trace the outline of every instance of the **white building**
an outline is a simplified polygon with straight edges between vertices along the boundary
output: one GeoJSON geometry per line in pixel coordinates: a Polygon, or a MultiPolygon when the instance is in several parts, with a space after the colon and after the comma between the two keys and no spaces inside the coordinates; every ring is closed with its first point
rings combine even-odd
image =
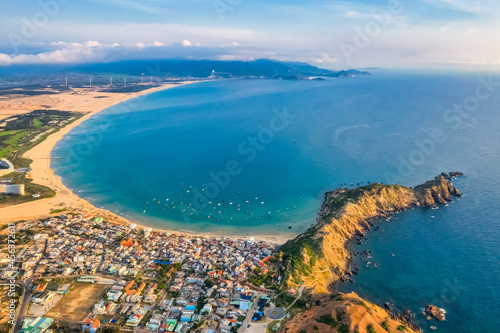
{"type": "MultiPolygon", "coordinates": [[[[25,195],[25,185],[23,184],[12,184],[14,185],[6,184],[0,184],[0,193],[11,194],[25,195]]],[[[2,171],[5,171],[1,169],[0,170],[0,176],[2,175],[2,171]]]]}

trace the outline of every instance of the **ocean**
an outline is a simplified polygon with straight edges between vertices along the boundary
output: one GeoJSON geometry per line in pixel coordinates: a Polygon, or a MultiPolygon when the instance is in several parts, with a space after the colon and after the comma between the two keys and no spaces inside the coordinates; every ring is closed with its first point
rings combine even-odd
{"type": "Polygon", "coordinates": [[[358,262],[362,268],[352,284],[341,285],[344,291],[353,290],[374,303],[390,302],[399,309],[416,311],[431,302],[447,311],[446,322],[427,321],[419,314],[417,320],[425,330],[432,324],[441,332],[494,332],[499,318],[500,286],[499,176],[500,149],[500,77],[474,73],[411,73],[377,71],[371,76],[362,76],[351,79],[332,78],[324,81],[250,80],[227,80],[196,83],[145,95],[105,110],[76,127],[57,144],[51,155],[64,158],[52,160],[51,166],[66,186],[93,204],[148,226],[176,230],[220,234],[257,235],[293,235],[306,230],[315,220],[325,192],[340,187],[351,188],[371,182],[396,183],[408,186],[418,185],[445,171],[463,171],[465,175],[453,183],[465,196],[437,209],[413,209],[381,223],[378,231],[371,230],[360,250],[369,249],[374,252],[370,261],[379,267],[358,262]]]}

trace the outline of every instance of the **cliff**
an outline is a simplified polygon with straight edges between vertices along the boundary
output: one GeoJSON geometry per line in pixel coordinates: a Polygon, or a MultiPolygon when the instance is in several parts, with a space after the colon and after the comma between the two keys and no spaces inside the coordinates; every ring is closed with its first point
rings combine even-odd
{"type": "MultiPolygon", "coordinates": [[[[384,185],[377,183],[353,189],[339,189],[326,193],[316,224],[304,233],[289,241],[280,247],[286,267],[287,281],[290,288],[302,285],[316,293],[327,292],[330,284],[339,280],[347,270],[350,256],[347,246],[348,241],[356,237],[361,236],[370,228],[370,220],[386,217],[394,213],[418,206],[433,206],[451,201],[453,196],[459,196],[460,192],[451,185],[449,175],[443,173],[425,184],[410,188],[398,185],[384,185]]],[[[462,175],[459,173],[451,173],[452,176],[462,175]]]]}
{"type": "Polygon", "coordinates": [[[401,318],[396,318],[392,316],[384,309],[361,298],[353,292],[348,294],[326,295],[319,295],[315,297],[312,303],[316,305],[308,307],[304,312],[296,315],[283,326],[278,333],[318,333],[357,332],[400,333],[404,332],[409,333],[419,332],[419,328],[413,329],[411,324],[402,323],[401,318]]]}

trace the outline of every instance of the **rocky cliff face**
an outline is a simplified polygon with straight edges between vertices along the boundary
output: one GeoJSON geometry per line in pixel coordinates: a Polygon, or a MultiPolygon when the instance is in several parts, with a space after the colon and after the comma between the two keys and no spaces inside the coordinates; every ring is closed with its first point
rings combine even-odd
{"type": "Polygon", "coordinates": [[[299,333],[303,332],[312,333],[367,332],[370,326],[372,332],[383,333],[391,332],[394,333],[411,333],[420,332],[419,328],[412,328],[412,323],[406,323],[398,317],[392,316],[384,309],[361,298],[353,292],[348,294],[324,295],[317,295],[311,302],[303,312],[297,314],[280,329],[278,333],[299,333]]]}
{"type": "Polygon", "coordinates": [[[281,248],[284,260],[288,263],[287,269],[289,286],[294,287],[301,284],[310,289],[315,293],[327,292],[329,285],[333,282],[338,281],[347,269],[350,256],[347,246],[348,241],[356,236],[363,235],[370,227],[369,220],[386,217],[396,212],[402,211],[415,206],[433,206],[451,201],[453,196],[460,195],[459,191],[453,187],[449,180],[449,175],[443,174],[434,179],[412,189],[397,185],[383,185],[378,183],[354,189],[339,189],[327,193],[315,226],[311,227],[309,230],[284,244],[281,248]]]}

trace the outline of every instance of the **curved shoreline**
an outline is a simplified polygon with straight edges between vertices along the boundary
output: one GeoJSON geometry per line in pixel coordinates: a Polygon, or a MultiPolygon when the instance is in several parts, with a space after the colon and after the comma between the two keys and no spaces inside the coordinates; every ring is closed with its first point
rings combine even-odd
{"type": "MultiPolygon", "coordinates": [[[[136,224],[140,228],[149,228],[165,232],[203,236],[221,236],[243,238],[249,238],[243,235],[200,233],[150,227],[139,222],[133,222],[108,210],[96,207],[88,201],[80,197],[64,185],[61,180],[50,167],[50,158],[51,152],[57,143],[68,133],[83,122],[96,114],[116,105],[138,97],[186,84],[196,83],[201,81],[189,81],[178,84],[168,84],[134,93],[107,93],[92,91],[84,91],[84,95],[78,89],[75,97],[75,92],[58,94],[58,98],[66,102],[74,100],[70,106],[63,109],[67,111],[89,112],[82,117],[48,136],[44,141],[26,152],[23,156],[33,160],[30,166],[32,170],[27,173],[27,177],[33,179],[34,183],[46,186],[52,189],[57,193],[54,197],[37,200],[6,207],[0,208],[0,224],[7,223],[15,221],[49,217],[57,214],[50,214],[50,210],[65,207],[78,214],[87,215],[96,215],[104,217],[106,221],[124,225],[136,224]]],[[[294,236],[280,236],[253,235],[255,239],[275,243],[283,243],[294,236]]]]}

